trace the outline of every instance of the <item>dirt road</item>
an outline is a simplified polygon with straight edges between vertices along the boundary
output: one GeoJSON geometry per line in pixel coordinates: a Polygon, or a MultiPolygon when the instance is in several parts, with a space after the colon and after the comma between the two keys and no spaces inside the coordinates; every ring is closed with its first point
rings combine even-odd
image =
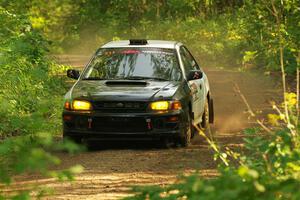
{"type": "MultiPolygon", "coordinates": [[[[211,177],[216,176],[216,164],[213,159],[213,153],[199,135],[193,140],[193,144],[188,148],[160,149],[153,144],[145,143],[121,142],[109,145],[98,143],[93,151],[81,153],[77,155],[70,155],[63,153],[58,154],[62,161],[61,169],[77,164],[81,164],[86,169],[83,173],[77,176],[75,181],[71,182],[57,182],[52,179],[42,178],[32,181],[30,176],[25,180],[19,182],[11,188],[12,190],[27,185],[37,184],[53,188],[56,192],[52,195],[45,198],[48,199],[117,199],[128,195],[129,185],[146,184],[155,184],[164,185],[176,181],[177,175],[184,173],[189,173],[199,170],[204,177],[211,177]]],[[[246,128],[254,126],[253,120],[248,120],[247,109],[240,97],[234,92],[233,87],[234,83],[238,84],[241,90],[249,102],[253,110],[257,112],[259,117],[263,117],[270,107],[267,102],[272,99],[279,100],[280,88],[276,82],[265,75],[240,72],[210,68],[205,70],[209,78],[215,104],[215,122],[213,129],[216,138],[219,143],[223,145],[234,147],[241,145],[242,141],[242,136],[241,131],[246,128]]],[[[80,64],[77,59],[76,63],[80,64]]]]}

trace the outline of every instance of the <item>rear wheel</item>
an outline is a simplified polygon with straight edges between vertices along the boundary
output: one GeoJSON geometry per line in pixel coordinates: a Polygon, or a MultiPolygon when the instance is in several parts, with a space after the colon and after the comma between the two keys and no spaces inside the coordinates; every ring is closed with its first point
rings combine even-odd
{"type": "Polygon", "coordinates": [[[213,100],[211,97],[209,100],[209,123],[212,124],[214,123],[214,107],[213,100]]]}
{"type": "Polygon", "coordinates": [[[203,132],[204,131],[208,129],[210,125],[209,126],[210,121],[209,104],[208,100],[207,98],[205,103],[204,110],[202,117],[202,120],[200,124],[200,128],[203,132]]]}

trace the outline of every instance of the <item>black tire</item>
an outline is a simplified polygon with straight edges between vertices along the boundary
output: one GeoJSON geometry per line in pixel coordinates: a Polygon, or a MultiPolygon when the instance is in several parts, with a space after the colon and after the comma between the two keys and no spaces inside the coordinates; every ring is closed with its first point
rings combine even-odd
{"type": "Polygon", "coordinates": [[[187,116],[187,124],[185,128],[184,126],[184,134],[179,138],[179,142],[182,147],[188,147],[191,143],[192,134],[192,130],[191,117],[189,113],[187,116]]]}
{"type": "Polygon", "coordinates": [[[202,117],[202,120],[200,124],[200,128],[202,131],[206,131],[209,128],[210,124],[209,126],[210,122],[210,112],[208,99],[207,98],[205,103],[204,110],[202,117]]]}
{"type": "Polygon", "coordinates": [[[209,123],[212,124],[214,123],[214,108],[213,99],[209,99],[209,123]]]}

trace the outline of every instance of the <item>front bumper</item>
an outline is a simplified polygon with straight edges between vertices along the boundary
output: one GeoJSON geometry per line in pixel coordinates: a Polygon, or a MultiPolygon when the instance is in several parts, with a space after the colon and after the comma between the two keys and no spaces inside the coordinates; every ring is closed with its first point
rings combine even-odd
{"type": "Polygon", "coordinates": [[[114,140],[123,139],[127,140],[142,139],[156,139],[164,137],[180,137],[186,125],[185,118],[183,110],[176,111],[145,113],[105,113],[89,112],[67,111],[63,111],[63,121],[64,137],[87,139],[93,139],[114,140]]]}

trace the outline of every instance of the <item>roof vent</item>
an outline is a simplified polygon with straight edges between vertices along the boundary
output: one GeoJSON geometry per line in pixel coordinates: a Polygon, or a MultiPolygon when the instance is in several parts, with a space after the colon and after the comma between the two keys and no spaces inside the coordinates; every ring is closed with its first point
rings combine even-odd
{"type": "Polygon", "coordinates": [[[130,45],[147,45],[148,43],[146,39],[130,39],[129,42],[130,40],[130,45]]]}

